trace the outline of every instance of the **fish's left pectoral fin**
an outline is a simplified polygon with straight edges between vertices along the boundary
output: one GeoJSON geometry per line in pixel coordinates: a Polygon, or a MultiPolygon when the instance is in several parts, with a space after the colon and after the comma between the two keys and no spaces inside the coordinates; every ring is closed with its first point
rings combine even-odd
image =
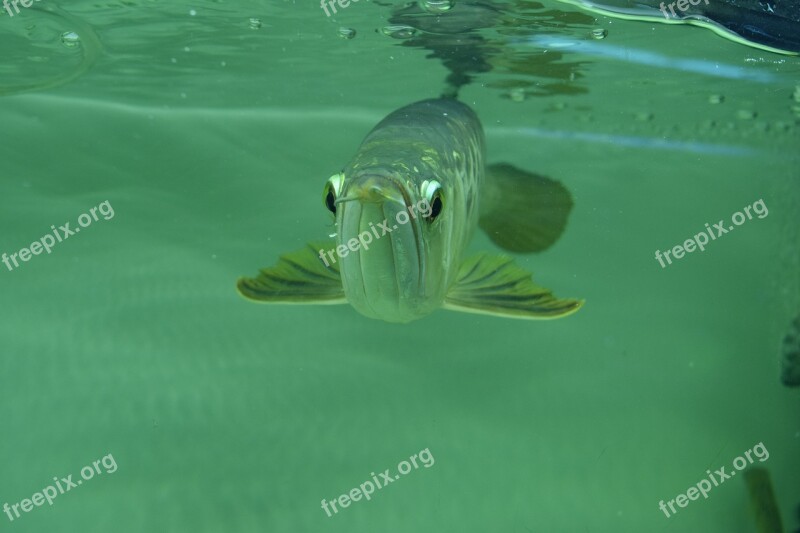
{"type": "Polygon", "coordinates": [[[530,173],[508,164],[494,164],[487,167],[487,182],[481,202],[479,226],[496,245],[507,251],[517,253],[529,253],[540,252],[549,248],[557,241],[564,231],[573,205],[572,197],[568,190],[559,182],[541,175],[530,173]]]}
{"type": "Polygon", "coordinates": [[[257,278],[240,278],[237,283],[238,292],[247,299],[269,303],[310,304],[342,304],[347,303],[338,267],[335,263],[323,259],[325,251],[335,248],[335,243],[332,241],[327,243],[310,243],[305,248],[282,255],[275,266],[262,269],[257,278]]]}
{"type": "Polygon", "coordinates": [[[468,259],[461,267],[458,279],[445,298],[444,308],[459,311],[493,315],[511,318],[530,319],[550,319],[564,317],[577,311],[584,304],[583,300],[569,299],[558,299],[547,289],[534,284],[530,273],[517,266],[511,258],[491,255],[484,253],[468,259]]]}

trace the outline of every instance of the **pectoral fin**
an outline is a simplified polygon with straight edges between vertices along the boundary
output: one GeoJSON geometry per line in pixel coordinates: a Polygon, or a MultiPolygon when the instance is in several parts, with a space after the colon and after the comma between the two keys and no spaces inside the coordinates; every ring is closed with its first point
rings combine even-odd
{"type": "Polygon", "coordinates": [[[563,317],[576,312],[583,304],[582,300],[555,298],[550,291],[533,283],[531,274],[516,265],[511,258],[491,255],[484,253],[468,259],[461,267],[458,279],[445,298],[444,308],[459,311],[526,319],[547,319],[563,317]]]}
{"type": "Polygon", "coordinates": [[[240,278],[237,283],[238,292],[246,298],[260,302],[275,303],[310,304],[336,304],[347,303],[342,284],[338,267],[335,263],[329,262],[327,266],[320,257],[320,250],[331,250],[336,244],[332,241],[325,243],[310,243],[303,249],[282,255],[274,267],[262,269],[257,278],[240,278]]]}
{"type": "Polygon", "coordinates": [[[479,224],[493,242],[505,250],[520,253],[538,252],[546,249],[556,242],[564,230],[573,204],[569,191],[560,183],[549,178],[524,171],[509,164],[494,164],[487,167],[487,177],[485,190],[481,200],[481,210],[479,224]]]}

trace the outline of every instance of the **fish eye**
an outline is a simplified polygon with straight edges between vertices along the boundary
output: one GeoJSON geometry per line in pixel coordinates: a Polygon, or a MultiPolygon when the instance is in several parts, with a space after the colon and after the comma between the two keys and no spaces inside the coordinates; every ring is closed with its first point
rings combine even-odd
{"type": "Polygon", "coordinates": [[[431,213],[428,218],[432,221],[440,214],[443,207],[442,195],[440,190],[437,190],[434,195],[433,200],[429,203],[431,206],[431,213]]]}
{"type": "Polygon", "coordinates": [[[332,184],[326,184],[323,196],[324,203],[328,210],[334,214],[336,213],[335,198],[334,190],[332,184]]]}
{"type": "Polygon", "coordinates": [[[336,214],[336,204],[335,204],[337,197],[341,191],[342,186],[344,179],[344,175],[340,173],[332,176],[328,179],[324,187],[323,194],[323,202],[326,207],[331,213],[336,214]]]}
{"type": "Polygon", "coordinates": [[[422,196],[429,207],[424,214],[426,219],[431,222],[435,220],[441,212],[444,207],[444,193],[440,183],[432,180],[423,182],[421,189],[422,196]]]}

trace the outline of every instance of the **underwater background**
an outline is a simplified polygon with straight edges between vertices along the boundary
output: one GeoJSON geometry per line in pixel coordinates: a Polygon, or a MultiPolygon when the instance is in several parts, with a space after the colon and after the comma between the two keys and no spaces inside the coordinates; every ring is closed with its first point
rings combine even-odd
{"type": "MultiPolygon", "coordinates": [[[[324,181],[344,166],[374,123],[398,107],[442,93],[449,70],[431,51],[432,30],[392,21],[404,4],[362,0],[328,17],[316,2],[136,1],[40,1],[12,16],[0,10],[0,253],[14,254],[68,223],[82,230],[12,268],[0,263],[0,501],[0,531],[165,532],[757,532],[756,515],[744,475],[733,476],[668,517],[659,507],[717,471],[760,444],[769,456],[746,467],[767,469],[785,532],[800,528],[800,391],[781,375],[797,348],[790,326],[800,310],[800,59],[729,41],[703,27],[618,19],[554,0],[495,4],[493,18],[479,10],[446,31],[446,46],[474,46],[458,63],[480,64],[458,95],[483,121],[489,162],[504,162],[557,179],[571,192],[575,207],[557,245],[539,255],[516,255],[517,263],[560,296],[586,299],[580,312],[556,321],[524,321],[441,310],[407,325],[365,319],[349,306],[257,306],[236,294],[236,280],[335,230],[321,200],[324,181]],[[760,200],[768,210],[663,268],[653,253],[668,250],[760,200]],[[329,516],[320,500],[334,500],[425,449],[433,460],[329,516]],[[26,500],[54,485],[52,504],[26,500]]],[[[501,253],[480,231],[470,250],[501,253]]]]}

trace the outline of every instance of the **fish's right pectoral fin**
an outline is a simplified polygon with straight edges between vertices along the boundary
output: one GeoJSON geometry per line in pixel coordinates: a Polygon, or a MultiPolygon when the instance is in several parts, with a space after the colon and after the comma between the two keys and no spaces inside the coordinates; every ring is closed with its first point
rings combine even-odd
{"type": "Polygon", "coordinates": [[[473,257],[464,262],[460,270],[458,279],[445,298],[444,308],[458,311],[493,315],[512,318],[529,319],[551,319],[567,316],[577,311],[583,304],[583,300],[567,299],[557,299],[551,291],[535,284],[530,273],[517,266],[511,258],[491,255],[485,253],[473,257]]]}
{"type": "Polygon", "coordinates": [[[321,257],[323,252],[334,248],[336,244],[332,241],[327,243],[310,243],[305,248],[282,255],[275,266],[262,269],[256,278],[240,278],[237,283],[238,292],[246,298],[256,301],[270,303],[311,304],[340,304],[347,303],[337,264],[330,262],[326,264],[321,257]]]}

